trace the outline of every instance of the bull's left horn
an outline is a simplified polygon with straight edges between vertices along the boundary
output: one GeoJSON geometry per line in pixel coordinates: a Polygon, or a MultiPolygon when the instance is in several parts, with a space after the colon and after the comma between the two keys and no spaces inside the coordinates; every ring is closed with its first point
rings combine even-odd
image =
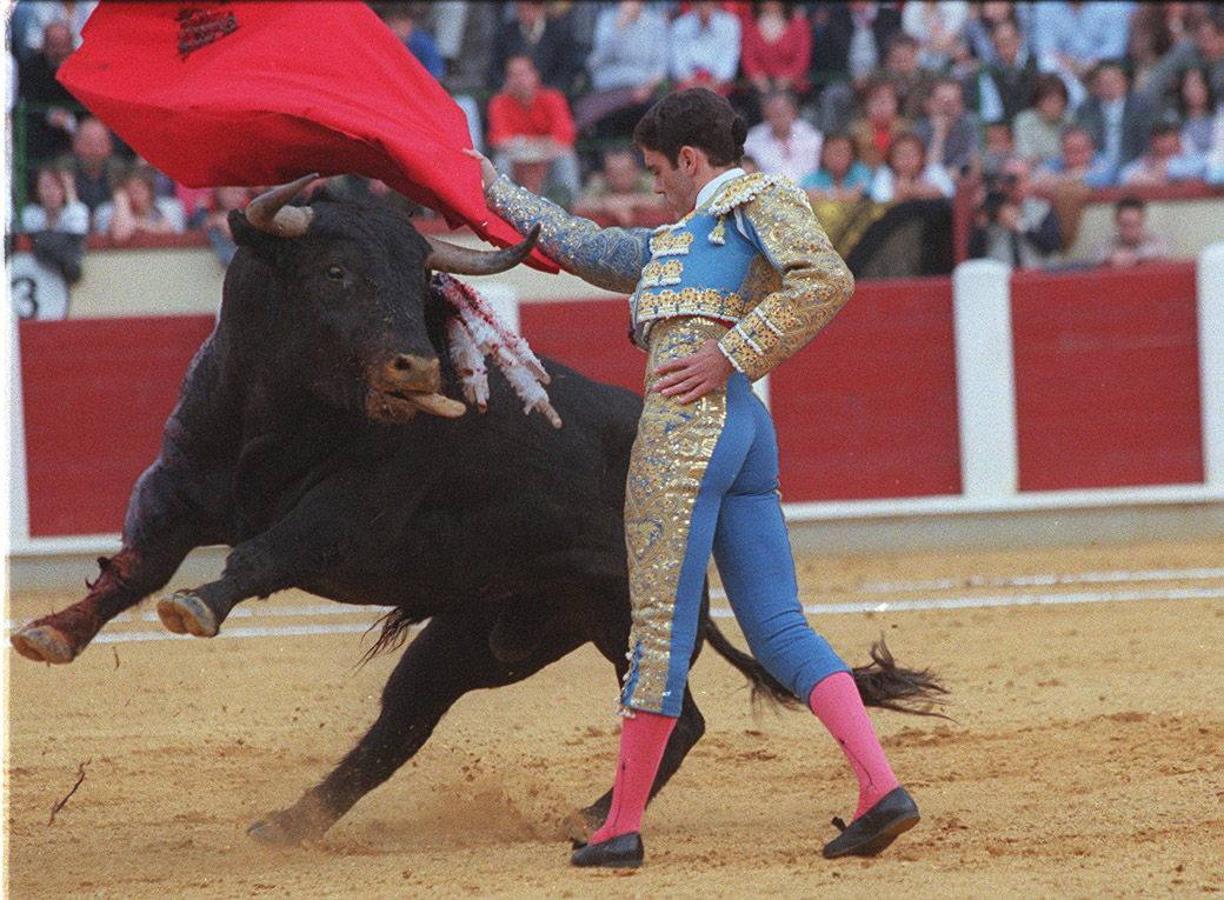
{"type": "Polygon", "coordinates": [[[527,257],[537,242],[540,229],[538,223],[523,241],[512,247],[496,251],[485,251],[461,247],[430,237],[425,238],[432,248],[424,263],[427,267],[436,271],[465,275],[485,275],[501,273],[515,267],[527,257]]]}
{"type": "Polygon", "coordinates": [[[284,238],[300,237],[306,234],[315,212],[307,207],[290,207],[286,205],[307,185],[319,177],[318,173],[312,173],[287,184],[273,188],[253,199],[245,210],[246,219],[256,229],[284,238]]]}

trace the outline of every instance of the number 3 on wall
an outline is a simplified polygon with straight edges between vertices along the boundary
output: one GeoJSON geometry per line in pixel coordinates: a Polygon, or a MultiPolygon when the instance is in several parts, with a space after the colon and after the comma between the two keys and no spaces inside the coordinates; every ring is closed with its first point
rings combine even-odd
{"type": "Polygon", "coordinates": [[[12,255],[10,271],[10,284],[14,314],[20,319],[63,319],[67,316],[69,296],[67,284],[59,273],[43,265],[31,253],[22,252],[12,255]]]}

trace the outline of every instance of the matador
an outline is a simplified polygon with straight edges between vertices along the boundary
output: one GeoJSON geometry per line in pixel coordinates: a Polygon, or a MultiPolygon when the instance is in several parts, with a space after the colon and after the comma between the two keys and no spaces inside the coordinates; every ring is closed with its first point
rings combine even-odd
{"type": "Polygon", "coordinates": [[[630,460],[624,515],[632,612],[628,665],[620,700],[625,717],[608,820],[571,857],[575,866],[633,867],[643,862],[640,822],[667,740],[680,713],[699,621],[704,579],[712,552],[735,615],[757,660],[811,709],[842,746],[861,788],[855,818],[823,851],[826,857],[876,854],[919,820],[917,806],[895,776],[877,739],[849,669],[804,617],[778,487],[778,452],[773,422],[750,385],[806,345],[851,297],[854,279],[813,214],[805,194],[786,178],[740,169],[746,127],[725,99],[703,88],[672,93],[650,109],[635,129],[634,140],[677,222],[655,229],[599,228],[514,184],[483,162],[488,206],[523,233],[540,224],[540,245],[558,264],[596,286],[629,294],[631,339],[647,353],[644,406],[630,460]]]}

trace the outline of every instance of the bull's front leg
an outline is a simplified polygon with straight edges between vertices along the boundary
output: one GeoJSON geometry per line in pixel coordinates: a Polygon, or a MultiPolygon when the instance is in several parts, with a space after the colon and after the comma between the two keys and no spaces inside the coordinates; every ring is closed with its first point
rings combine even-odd
{"type": "Polygon", "coordinates": [[[190,549],[210,541],[209,529],[203,512],[186,502],[188,475],[157,463],[145,472],[135,486],[125,522],[121,550],[112,557],[98,559],[102,571],[95,581],[87,583],[87,597],[64,609],[33,621],[17,629],[9,638],[17,651],[26,658],[47,663],[68,663],[78,656],[107,622],[168,582],[190,549]]]}
{"type": "Polygon", "coordinates": [[[254,597],[263,597],[299,584],[324,571],[339,560],[341,539],[336,522],[313,514],[316,503],[310,503],[262,534],[236,546],[228,556],[221,578],[192,589],[178,591],[158,602],[157,612],[164,626],[173,633],[207,637],[217,636],[223,622],[239,602],[254,597]]]}

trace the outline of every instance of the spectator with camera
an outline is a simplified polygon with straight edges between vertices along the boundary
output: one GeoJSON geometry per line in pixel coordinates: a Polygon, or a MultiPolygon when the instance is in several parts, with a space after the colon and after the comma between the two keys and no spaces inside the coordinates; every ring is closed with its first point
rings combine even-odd
{"type": "Polygon", "coordinates": [[[986,199],[978,212],[969,248],[970,257],[995,259],[1015,268],[1048,268],[1061,247],[1063,235],[1061,223],[1050,203],[1033,195],[1029,163],[1017,156],[1003,165],[1000,177],[986,181],[986,199]]]}

